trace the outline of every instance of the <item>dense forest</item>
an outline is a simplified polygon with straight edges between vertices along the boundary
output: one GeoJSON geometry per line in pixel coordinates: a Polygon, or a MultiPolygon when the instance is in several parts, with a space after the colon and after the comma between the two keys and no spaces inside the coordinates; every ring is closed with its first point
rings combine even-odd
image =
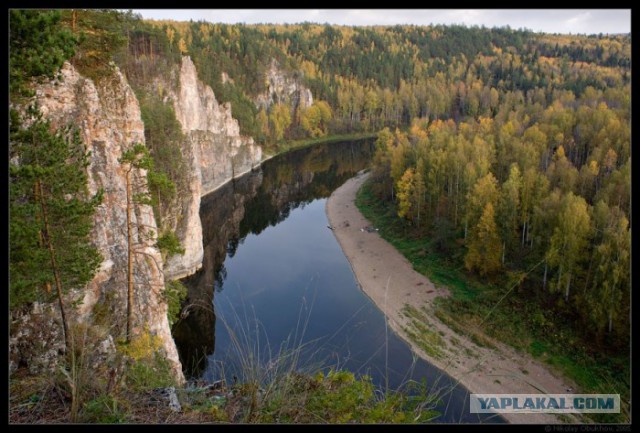
{"type": "Polygon", "coordinates": [[[550,303],[554,309],[576,315],[584,333],[615,347],[627,347],[629,343],[630,249],[630,144],[628,110],[608,108],[619,102],[607,100],[601,92],[593,91],[577,99],[559,100],[537,114],[535,105],[524,104],[505,122],[490,118],[460,122],[415,120],[409,132],[383,130],[378,136],[379,149],[374,162],[374,190],[378,199],[397,201],[397,214],[416,231],[437,239],[438,247],[442,252],[457,250],[456,243],[464,244],[464,265],[468,271],[490,278],[506,272],[521,273],[522,284],[539,300],[550,303]]]}
{"type": "MultiPolygon", "coordinates": [[[[375,131],[384,127],[408,126],[413,118],[462,120],[467,118],[496,117],[499,104],[505,108],[526,98],[545,107],[558,98],[558,92],[569,91],[579,98],[589,86],[596,90],[623,93],[630,82],[630,37],[576,36],[556,36],[499,28],[448,26],[341,27],[306,23],[298,25],[260,25],[256,26],[150,21],[160,33],[149,30],[137,32],[138,44],[150,50],[164,50],[166,56],[189,54],[198,67],[199,75],[222,99],[231,101],[243,131],[263,141],[268,140],[273,112],[259,114],[250,100],[265,90],[264,73],[274,58],[281,66],[301,75],[317,100],[327,102],[331,110],[330,133],[359,130],[375,131]],[[222,72],[234,80],[223,84],[222,72]]],[[[305,113],[294,113],[285,128],[285,139],[307,133],[300,125],[305,113]]]]}
{"type": "MultiPolygon", "coordinates": [[[[212,87],[219,102],[230,102],[241,131],[274,152],[290,140],[348,133],[377,133],[377,147],[368,194],[392,214],[387,224],[401,227],[402,237],[422,243],[473,279],[503,291],[518,288],[511,296],[538,307],[531,321],[538,333],[551,333],[559,322],[571,330],[571,346],[587,348],[582,353],[601,353],[626,358],[630,344],[631,132],[631,35],[551,35],[507,28],[408,25],[355,27],[306,23],[291,25],[232,25],[201,22],[147,21],[129,12],[83,10],[11,12],[9,86],[12,105],[31,97],[31,80],[50,79],[67,59],[83,74],[95,80],[103,80],[113,61],[123,71],[140,101],[146,140],[154,167],[147,176],[156,215],[185,188],[185,165],[177,145],[183,137],[173,111],[148,84],[153,77],[169,74],[185,54],[192,58],[201,80],[212,87]],[[314,104],[304,109],[282,103],[260,108],[255,99],[266,90],[265,74],[273,61],[312,90],[314,104]]],[[[37,300],[58,300],[63,310],[62,292],[88,282],[99,265],[98,254],[88,243],[89,219],[101,196],[87,197],[82,173],[87,159],[73,130],[54,131],[39,117],[27,127],[18,112],[12,112],[10,128],[10,157],[23,163],[10,165],[11,308],[37,300]],[[65,253],[50,266],[54,249],[65,253]],[[65,227],[76,232],[55,237],[65,227]],[[64,196],[74,196],[73,204],[64,204],[64,196]],[[34,139],[43,145],[32,149],[34,139]]],[[[159,243],[166,255],[181,250],[173,234],[165,230],[159,243]]]]}

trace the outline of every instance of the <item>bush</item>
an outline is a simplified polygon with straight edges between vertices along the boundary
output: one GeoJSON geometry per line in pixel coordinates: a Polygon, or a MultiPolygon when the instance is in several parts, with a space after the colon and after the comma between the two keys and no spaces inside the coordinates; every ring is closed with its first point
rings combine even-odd
{"type": "Polygon", "coordinates": [[[170,326],[177,322],[182,308],[182,302],[187,298],[187,288],[178,280],[173,280],[166,283],[163,293],[164,300],[167,304],[168,308],[167,314],[170,326]]]}
{"type": "Polygon", "coordinates": [[[158,239],[156,245],[160,250],[164,259],[176,254],[184,254],[185,250],[181,245],[179,240],[174,231],[165,231],[158,239]]]}
{"type": "Polygon", "coordinates": [[[125,373],[126,384],[134,391],[141,391],[154,388],[166,387],[175,385],[170,366],[168,361],[160,352],[161,342],[160,337],[153,335],[147,330],[132,339],[130,343],[121,344],[119,349],[124,356],[130,361],[125,373]]]}
{"type": "MultiPolygon", "coordinates": [[[[415,423],[428,422],[438,414],[431,409],[435,406],[435,399],[426,393],[426,387],[411,382],[407,389],[383,394],[376,389],[369,376],[357,377],[349,371],[331,371],[327,373],[319,372],[313,377],[295,373],[291,373],[277,379],[275,387],[271,387],[261,400],[261,404],[257,407],[252,422],[316,423],[415,423]]],[[[245,392],[251,393],[252,388],[245,386],[245,392]]]]}

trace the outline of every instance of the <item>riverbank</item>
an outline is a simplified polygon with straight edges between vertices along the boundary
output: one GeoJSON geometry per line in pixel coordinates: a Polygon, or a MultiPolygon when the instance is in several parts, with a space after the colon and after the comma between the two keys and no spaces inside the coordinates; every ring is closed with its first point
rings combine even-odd
{"type": "Polygon", "coordinates": [[[357,141],[367,139],[372,139],[376,137],[377,133],[348,133],[346,134],[342,134],[296,140],[290,141],[277,146],[275,152],[271,153],[268,149],[264,151],[269,155],[265,160],[269,159],[275,156],[317,145],[326,144],[344,141],[357,141]]]}
{"type": "MultiPolygon", "coordinates": [[[[434,301],[438,296],[449,296],[444,288],[436,288],[429,279],[414,270],[410,262],[374,230],[368,229],[372,225],[362,215],[354,203],[357,191],[367,178],[367,174],[359,174],[334,191],[327,201],[326,212],[334,233],[351,265],[361,288],[385,314],[389,324],[396,333],[409,343],[416,354],[444,371],[474,393],[566,393],[576,385],[556,376],[539,362],[487,337],[483,337],[482,345],[456,332],[437,318],[435,314],[434,301]]],[[[505,419],[513,423],[558,423],[562,420],[554,414],[504,414],[505,419]]]]}

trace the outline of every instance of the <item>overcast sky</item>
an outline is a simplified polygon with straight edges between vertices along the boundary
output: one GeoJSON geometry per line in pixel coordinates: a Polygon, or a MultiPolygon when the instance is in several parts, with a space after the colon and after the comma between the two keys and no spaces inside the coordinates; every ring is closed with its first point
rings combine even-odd
{"type": "Polygon", "coordinates": [[[631,31],[631,9],[477,9],[473,10],[451,9],[265,9],[135,9],[134,13],[140,13],[144,18],[163,19],[171,19],[180,21],[197,20],[228,23],[299,23],[304,21],[345,25],[446,24],[483,25],[489,27],[509,25],[513,29],[526,28],[531,30],[552,33],[592,34],[596,33],[627,33],[631,31]]]}

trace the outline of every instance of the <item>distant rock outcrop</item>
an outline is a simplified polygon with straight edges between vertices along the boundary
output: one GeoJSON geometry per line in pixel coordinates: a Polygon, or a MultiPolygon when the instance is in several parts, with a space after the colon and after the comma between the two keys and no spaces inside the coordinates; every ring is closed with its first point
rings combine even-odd
{"type": "Polygon", "coordinates": [[[267,110],[272,104],[285,103],[289,105],[293,111],[299,108],[309,108],[313,103],[313,97],[311,91],[302,84],[301,76],[301,72],[289,73],[282,69],[274,58],[265,74],[267,85],[265,92],[257,96],[255,100],[256,106],[267,110]]]}

